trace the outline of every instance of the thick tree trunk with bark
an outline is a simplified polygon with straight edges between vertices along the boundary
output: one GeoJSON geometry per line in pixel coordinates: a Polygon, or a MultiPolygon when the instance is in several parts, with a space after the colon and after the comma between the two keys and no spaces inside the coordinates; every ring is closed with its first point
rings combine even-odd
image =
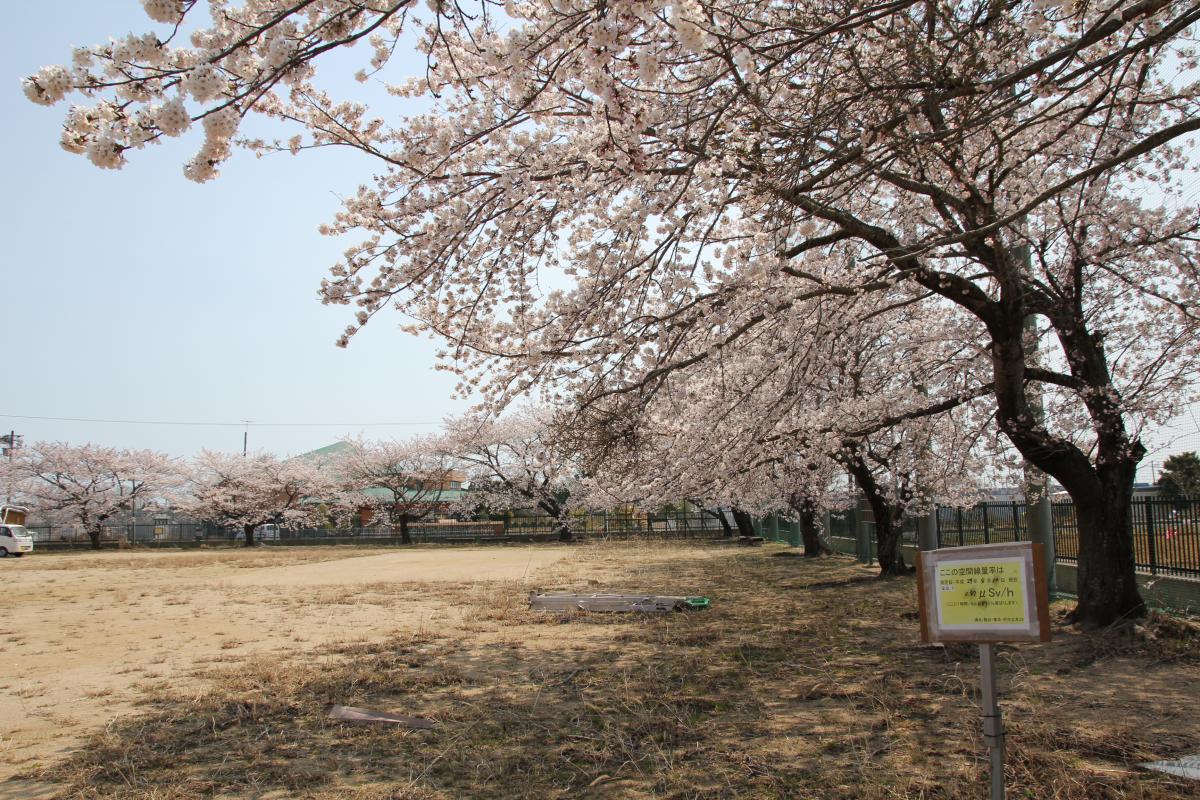
{"type": "Polygon", "coordinates": [[[887,500],[881,491],[870,469],[859,455],[847,459],[846,463],[872,509],[874,521],[877,556],[880,566],[880,577],[890,577],[908,574],[910,570],[905,564],[901,548],[902,520],[902,511],[887,500]]]}
{"type": "Polygon", "coordinates": [[[570,525],[569,516],[560,505],[556,502],[548,500],[541,500],[537,505],[554,519],[558,535],[558,541],[563,542],[569,542],[574,540],[573,532],[570,525]]]}
{"type": "MultiPolygon", "coordinates": [[[[999,426],[1028,461],[1057,480],[1072,498],[1078,521],[1077,604],[1070,618],[1086,627],[1101,627],[1144,615],[1146,608],[1137,587],[1132,536],[1132,493],[1136,468],[1145,451],[1140,441],[1128,437],[1119,405],[1105,391],[1090,392],[1084,400],[1097,433],[1094,461],[1069,441],[1053,436],[1041,425],[1029,421],[1036,418],[1026,398],[1024,354],[1019,336],[1001,336],[993,332],[993,359],[999,426]]],[[[1090,385],[1109,385],[1107,365],[1102,349],[1088,336],[1082,322],[1071,336],[1059,335],[1065,349],[1072,357],[1072,373],[1090,385]]]]}
{"type": "Polygon", "coordinates": [[[911,571],[905,562],[901,548],[902,526],[901,514],[894,506],[885,502],[879,504],[870,501],[875,517],[875,537],[881,577],[904,575],[911,571]]]}
{"type": "Polygon", "coordinates": [[[87,532],[90,542],[91,549],[96,550],[101,550],[101,544],[102,530],[98,525],[97,527],[89,528],[87,532]]]}
{"type": "Polygon", "coordinates": [[[752,516],[747,512],[736,507],[732,509],[732,513],[739,532],[739,536],[744,537],[752,537],[755,535],[752,516]]]}
{"type": "Polygon", "coordinates": [[[254,546],[255,540],[255,531],[256,525],[251,524],[243,525],[244,541],[243,543],[245,547],[250,547],[254,546]]]}
{"type": "Polygon", "coordinates": [[[401,544],[409,545],[413,543],[411,537],[409,526],[409,515],[405,514],[401,514],[399,518],[401,544]]]}
{"type": "Polygon", "coordinates": [[[810,501],[803,501],[797,505],[793,505],[799,516],[799,522],[802,542],[805,558],[816,558],[829,552],[828,548],[824,546],[820,539],[820,528],[817,522],[815,509],[810,501]]]}
{"type": "Polygon", "coordinates": [[[700,510],[702,514],[713,517],[720,523],[722,530],[722,536],[730,539],[733,535],[733,531],[723,510],[719,507],[714,510],[702,507],[699,501],[692,501],[700,510]]]}
{"type": "Polygon", "coordinates": [[[1080,601],[1072,614],[1073,620],[1088,625],[1108,625],[1144,615],[1146,609],[1136,581],[1135,559],[1132,543],[1132,502],[1133,480],[1136,464],[1123,464],[1098,471],[1102,490],[1088,503],[1074,502],[1079,532],[1079,549],[1077,561],[1077,595],[1080,601]]]}

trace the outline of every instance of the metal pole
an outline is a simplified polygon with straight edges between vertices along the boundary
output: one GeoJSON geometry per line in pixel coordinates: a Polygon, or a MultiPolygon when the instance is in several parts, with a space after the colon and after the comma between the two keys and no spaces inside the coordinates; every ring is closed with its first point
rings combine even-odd
{"type": "Polygon", "coordinates": [[[981,673],[982,717],[984,741],[989,750],[990,764],[990,800],[1005,800],[1004,774],[1005,750],[1005,734],[1000,710],[997,702],[993,644],[982,642],[979,646],[980,653],[981,673]]]}

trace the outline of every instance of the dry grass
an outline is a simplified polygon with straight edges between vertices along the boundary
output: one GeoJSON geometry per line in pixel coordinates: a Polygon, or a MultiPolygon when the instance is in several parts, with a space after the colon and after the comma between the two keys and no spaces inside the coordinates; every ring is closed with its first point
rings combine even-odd
{"type": "MultiPolygon", "coordinates": [[[[401,634],[386,643],[345,643],[295,664],[259,658],[216,668],[208,689],[151,694],[142,715],[120,720],[76,754],[26,776],[57,782],[66,798],[272,797],[431,800],[445,798],[951,798],[983,796],[986,778],[975,693],[978,671],[973,648],[918,647],[911,580],[876,581],[845,560],[770,559],[770,551],[629,567],[630,546],[581,548],[581,558],[607,585],[568,571],[551,578],[555,589],[653,591],[709,595],[712,611],[659,616],[541,614],[526,609],[526,588],[517,582],[440,586],[437,598],[462,611],[458,629],[401,634]],[[381,708],[439,721],[432,732],[348,725],[325,717],[332,703],[381,708]]],[[[1063,628],[1051,646],[1001,648],[1002,694],[1010,732],[1009,785],[1012,797],[1062,799],[1200,797],[1200,784],[1138,770],[1135,763],[1200,750],[1200,723],[1188,716],[1200,686],[1196,631],[1187,626],[1159,617],[1137,631],[1090,637],[1063,628]]],[[[368,586],[369,603],[389,595],[384,587],[368,586]]]]}

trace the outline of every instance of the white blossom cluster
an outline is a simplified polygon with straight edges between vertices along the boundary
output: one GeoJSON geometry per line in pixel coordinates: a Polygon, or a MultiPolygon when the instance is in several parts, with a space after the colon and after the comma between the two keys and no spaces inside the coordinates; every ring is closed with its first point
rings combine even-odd
{"type": "Polygon", "coordinates": [[[23,89],[27,98],[36,103],[43,105],[52,105],[64,98],[68,91],[73,88],[70,72],[65,68],[60,66],[49,66],[41,68],[38,73],[23,80],[23,89]]]}
{"type": "Polygon", "coordinates": [[[196,182],[204,182],[217,176],[219,165],[229,157],[231,150],[231,142],[240,122],[240,116],[235,106],[226,106],[208,114],[203,120],[205,139],[202,147],[195,157],[185,165],[184,172],[187,177],[196,182]]]}
{"type": "Polygon", "coordinates": [[[167,24],[177,24],[182,20],[185,8],[184,0],[142,0],[143,7],[147,15],[154,21],[167,24]]]}
{"type": "MultiPolygon", "coordinates": [[[[391,41],[374,41],[376,65],[385,63],[401,30],[406,2],[390,3],[375,11],[349,0],[321,0],[297,5],[278,0],[246,0],[240,3],[208,3],[212,23],[192,29],[185,44],[173,32],[132,34],[111,40],[108,44],[73,50],[71,67],[48,66],[23,81],[28,99],[47,106],[63,100],[73,91],[100,102],[71,108],[64,131],[63,145],[68,151],[84,154],[99,167],[116,168],[124,164],[131,150],[186,133],[196,121],[204,120],[205,137],[197,153],[184,167],[185,176],[200,182],[215,178],[222,163],[230,156],[241,117],[251,102],[259,113],[283,116],[292,102],[314,90],[308,82],[314,71],[307,59],[331,43],[351,43],[373,31],[387,32],[391,41]],[[261,35],[245,35],[262,25],[261,35]]],[[[177,27],[198,9],[194,0],[142,0],[148,17],[156,22],[177,27]]]]}
{"type": "Polygon", "coordinates": [[[182,97],[176,97],[153,109],[151,113],[153,122],[166,136],[178,136],[190,127],[192,120],[184,104],[182,97]]]}
{"type": "Polygon", "coordinates": [[[217,67],[210,63],[200,65],[188,72],[181,82],[181,87],[183,91],[189,94],[199,103],[206,103],[219,97],[228,90],[228,84],[217,67]]]}

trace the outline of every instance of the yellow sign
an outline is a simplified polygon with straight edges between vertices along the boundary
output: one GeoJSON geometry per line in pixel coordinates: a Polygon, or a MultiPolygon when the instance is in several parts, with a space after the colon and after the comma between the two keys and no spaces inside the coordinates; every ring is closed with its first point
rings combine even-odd
{"type": "Polygon", "coordinates": [[[1016,542],[945,548],[918,553],[918,600],[922,642],[982,642],[1050,641],[1050,625],[1043,550],[1039,544],[1016,542]]]}
{"type": "Polygon", "coordinates": [[[1024,629],[1029,626],[1031,611],[1026,588],[1025,560],[1020,558],[1006,558],[952,561],[937,563],[935,596],[939,625],[945,629],[963,628],[980,629],[1024,629]]]}

